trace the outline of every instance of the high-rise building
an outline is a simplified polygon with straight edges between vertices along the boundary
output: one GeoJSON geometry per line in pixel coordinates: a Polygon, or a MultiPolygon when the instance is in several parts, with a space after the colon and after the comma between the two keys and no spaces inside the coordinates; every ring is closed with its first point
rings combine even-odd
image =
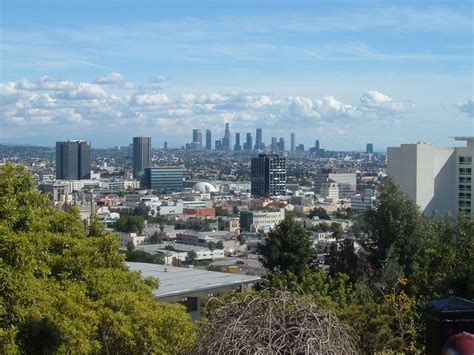
{"type": "Polygon", "coordinates": [[[252,141],[252,137],[251,133],[247,133],[246,136],[246,142],[244,144],[244,150],[247,151],[251,151],[252,149],[252,145],[253,145],[252,141]]]}
{"type": "Polygon", "coordinates": [[[201,129],[193,129],[193,140],[191,146],[192,149],[197,150],[203,149],[202,148],[202,133],[201,129]]]}
{"type": "Polygon", "coordinates": [[[374,150],[373,152],[373,144],[371,143],[367,143],[366,146],[366,154],[373,154],[374,150]]]}
{"type": "Polygon", "coordinates": [[[237,151],[241,151],[242,149],[242,147],[240,143],[240,133],[236,133],[235,136],[235,140],[236,142],[234,146],[234,150],[237,151]]]}
{"type": "Polygon", "coordinates": [[[210,129],[206,129],[206,148],[207,150],[211,150],[212,148],[212,133],[210,129]]]}
{"type": "Polygon", "coordinates": [[[404,193],[411,197],[425,214],[430,215],[434,212],[456,215],[459,211],[466,216],[473,218],[474,192],[472,186],[474,151],[474,137],[454,137],[459,141],[467,141],[467,147],[434,147],[430,144],[403,144],[399,147],[388,147],[387,154],[388,175],[392,177],[404,193]]]}
{"type": "Polygon", "coordinates": [[[145,168],[145,173],[144,177],[145,187],[159,192],[179,192],[183,191],[183,183],[184,169],[181,167],[172,166],[170,167],[149,167],[145,168]]]}
{"type": "Polygon", "coordinates": [[[278,153],[279,149],[278,148],[278,144],[277,137],[272,137],[271,140],[271,151],[274,153],[278,153]]]}
{"type": "Polygon", "coordinates": [[[291,152],[295,152],[296,145],[295,140],[295,133],[291,133],[291,146],[290,148],[291,152]]]}
{"type": "Polygon", "coordinates": [[[296,147],[296,151],[299,152],[303,152],[305,151],[304,146],[304,144],[300,144],[296,147]]]}
{"type": "Polygon", "coordinates": [[[315,149],[320,149],[320,144],[319,140],[315,140],[315,149]]]}
{"type": "Polygon", "coordinates": [[[139,179],[144,173],[144,168],[151,166],[151,137],[133,137],[133,175],[134,179],[139,179]]]}
{"type": "Polygon", "coordinates": [[[70,141],[56,142],[56,178],[64,180],[75,180],[90,179],[91,167],[91,147],[90,142],[79,140],[68,140],[70,141]]]}
{"type": "Polygon", "coordinates": [[[252,158],[251,163],[251,194],[254,196],[281,196],[286,194],[286,161],[284,157],[281,157],[277,154],[259,154],[258,158],[252,158]]]}
{"type": "Polygon", "coordinates": [[[285,148],[285,141],[283,137],[281,137],[278,144],[279,151],[283,153],[286,149],[285,148]]]}
{"type": "Polygon", "coordinates": [[[168,143],[166,140],[164,143],[164,148],[165,150],[168,149],[168,143]]]}
{"type": "Polygon", "coordinates": [[[257,128],[256,131],[256,141],[254,149],[257,150],[262,149],[262,130],[261,128],[257,128]]]}
{"type": "Polygon", "coordinates": [[[334,168],[330,169],[324,169],[315,175],[315,191],[317,194],[321,194],[321,188],[323,184],[329,180],[331,180],[337,183],[339,188],[339,198],[348,198],[352,195],[356,194],[356,173],[351,173],[348,169],[344,168],[334,168]]]}
{"type": "Polygon", "coordinates": [[[225,133],[223,138],[222,139],[222,149],[225,150],[231,150],[232,146],[232,139],[230,130],[229,123],[226,123],[225,133]]]}

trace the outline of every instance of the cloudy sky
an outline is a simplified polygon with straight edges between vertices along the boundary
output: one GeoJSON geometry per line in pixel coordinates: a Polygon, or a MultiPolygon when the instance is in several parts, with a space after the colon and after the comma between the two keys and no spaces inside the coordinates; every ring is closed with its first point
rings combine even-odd
{"type": "Polygon", "coordinates": [[[174,148],[190,141],[192,128],[213,129],[213,140],[222,137],[225,122],[231,122],[231,132],[254,133],[257,127],[263,128],[264,140],[268,142],[271,136],[284,137],[289,141],[290,132],[296,132],[297,142],[309,147],[319,138],[323,147],[342,150],[363,149],[366,142],[373,142],[377,151],[401,143],[421,141],[442,145],[453,145],[450,136],[474,134],[473,51],[473,8],[470,1],[305,1],[142,1],[90,1],[2,0],[1,5],[0,59],[1,63],[0,92],[0,143],[21,143],[51,145],[57,140],[79,138],[91,140],[94,148],[129,144],[134,135],[152,136],[154,146],[161,146],[165,140],[174,148]]]}

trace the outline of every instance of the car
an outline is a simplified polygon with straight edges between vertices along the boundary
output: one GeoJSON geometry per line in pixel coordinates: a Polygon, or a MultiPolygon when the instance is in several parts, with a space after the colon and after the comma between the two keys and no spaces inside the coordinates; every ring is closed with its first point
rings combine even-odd
{"type": "Polygon", "coordinates": [[[240,265],[244,265],[245,263],[246,262],[242,260],[238,260],[237,259],[236,264],[240,265]]]}

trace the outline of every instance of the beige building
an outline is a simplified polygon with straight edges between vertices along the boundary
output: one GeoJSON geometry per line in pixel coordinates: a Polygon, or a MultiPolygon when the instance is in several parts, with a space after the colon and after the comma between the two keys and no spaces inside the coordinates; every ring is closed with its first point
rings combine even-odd
{"type": "Polygon", "coordinates": [[[339,200],[339,187],[337,182],[331,179],[325,179],[327,180],[321,183],[320,192],[320,196],[326,199],[336,202],[339,200]]]}

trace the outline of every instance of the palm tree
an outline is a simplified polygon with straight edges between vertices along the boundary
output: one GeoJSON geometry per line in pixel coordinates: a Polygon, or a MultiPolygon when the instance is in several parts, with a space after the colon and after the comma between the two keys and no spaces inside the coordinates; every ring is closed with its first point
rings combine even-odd
{"type": "Polygon", "coordinates": [[[208,243],[208,247],[211,252],[211,261],[213,261],[213,252],[216,248],[216,243],[211,241],[211,242],[208,243]]]}

